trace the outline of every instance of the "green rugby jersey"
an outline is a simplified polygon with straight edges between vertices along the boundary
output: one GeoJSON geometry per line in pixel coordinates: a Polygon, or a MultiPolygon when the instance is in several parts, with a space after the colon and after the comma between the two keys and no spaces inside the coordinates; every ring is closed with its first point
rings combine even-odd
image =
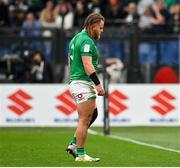
{"type": "Polygon", "coordinates": [[[69,47],[70,73],[70,82],[72,82],[74,80],[80,80],[91,81],[91,80],[86,73],[83,65],[82,58],[80,57],[87,56],[91,56],[92,58],[92,63],[96,71],[97,71],[97,66],[98,62],[99,52],[98,52],[94,42],[92,39],[85,30],[83,30],[76,35],[74,37],[70,42],[69,47]]]}

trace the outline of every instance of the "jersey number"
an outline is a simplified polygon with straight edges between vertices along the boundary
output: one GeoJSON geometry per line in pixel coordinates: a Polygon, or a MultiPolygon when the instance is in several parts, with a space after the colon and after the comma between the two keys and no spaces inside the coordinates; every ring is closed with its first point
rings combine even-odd
{"type": "Polygon", "coordinates": [[[74,45],[73,43],[70,49],[70,59],[73,60],[74,56],[74,45]]]}

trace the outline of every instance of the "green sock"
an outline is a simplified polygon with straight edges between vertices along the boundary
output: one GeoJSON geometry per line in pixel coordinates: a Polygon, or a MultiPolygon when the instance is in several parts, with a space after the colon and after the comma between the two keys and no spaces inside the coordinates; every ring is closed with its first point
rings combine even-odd
{"type": "Polygon", "coordinates": [[[83,156],[85,154],[85,150],[84,147],[80,147],[82,148],[77,148],[77,155],[79,156],[83,156]]]}
{"type": "Polygon", "coordinates": [[[76,137],[73,137],[71,141],[72,144],[75,145],[76,145],[76,137]]]}

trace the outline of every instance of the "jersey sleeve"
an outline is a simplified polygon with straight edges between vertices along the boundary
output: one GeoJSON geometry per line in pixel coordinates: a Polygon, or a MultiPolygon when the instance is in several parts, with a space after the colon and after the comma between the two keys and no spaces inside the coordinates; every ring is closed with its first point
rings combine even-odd
{"type": "Polygon", "coordinates": [[[84,40],[85,41],[81,44],[80,51],[80,55],[83,56],[93,56],[93,42],[89,39],[88,39],[84,40]]]}

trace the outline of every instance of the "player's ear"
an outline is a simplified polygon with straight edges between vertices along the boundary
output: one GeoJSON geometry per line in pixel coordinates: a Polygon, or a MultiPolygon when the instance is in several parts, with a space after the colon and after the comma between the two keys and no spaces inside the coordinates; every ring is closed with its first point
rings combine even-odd
{"type": "Polygon", "coordinates": [[[91,30],[95,30],[93,29],[95,28],[97,24],[95,23],[91,25],[91,30]]]}
{"type": "Polygon", "coordinates": [[[89,28],[91,31],[93,29],[93,25],[90,25],[89,28]]]}

